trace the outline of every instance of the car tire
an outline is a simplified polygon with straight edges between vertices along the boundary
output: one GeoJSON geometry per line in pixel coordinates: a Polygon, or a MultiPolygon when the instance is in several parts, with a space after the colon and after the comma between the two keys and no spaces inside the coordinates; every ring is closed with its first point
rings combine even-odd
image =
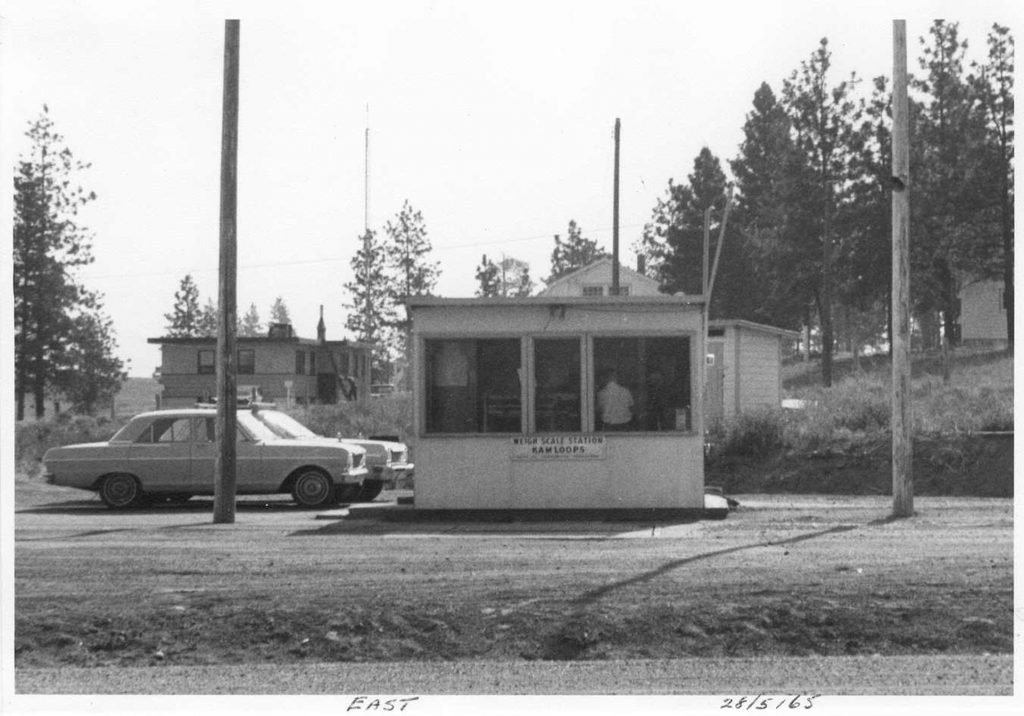
{"type": "Polygon", "coordinates": [[[128,474],[113,474],[105,477],[99,487],[99,494],[102,501],[109,507],[113,509],[125,509],[139,506],[143,504],[145,500],[144,494],[136,478],[128,474]]]}
{"type": "Polygon", "coordinates": [[[296,503],[303,507],[310,508],[320,508],[336,503],[336,491],[330,477],[324,471],[314,468],[307,468],[300,471],[296,476],[292,485],[292,496],[296,503]]]}

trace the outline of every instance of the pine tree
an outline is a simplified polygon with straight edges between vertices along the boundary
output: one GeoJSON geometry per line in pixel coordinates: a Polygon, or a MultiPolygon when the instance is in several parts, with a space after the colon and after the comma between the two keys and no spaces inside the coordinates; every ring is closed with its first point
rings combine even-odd
{"type": "Polygon", "coordinates": [[[113,354],[116,344],[110,319],[98,308],[80,313],[72,321],[73,329],[61,361],[61,366],[53,384],[69,402],[74,411],[86,414],[94,414],[100,402],[112,400],[126,377],[123,362],[113,354]]]}
{"type": "Polygon", "coordinates": [[[475,295],[485,297],[495,297],[501,295],[501,285],[499,267],[485,255],[483,254],[481,262],[476,271],[476,278],[479,284],[475,295]]]}
{"type": "MultiPolygon", "coordinates": [[[[168,337],[192,337],[204,335],[203,331],[207,329],[204,322],[201,329],[202,312],[199,307],[199,291],[190,273],[181,280],[179,287],[174,296],[174,304],[171,312],[163,315],[168,322],[166,328],[168,337]]],[[[213,335],[217,335],[215,322],[213,335]]]]}
{"type": "Polygon", "coordinates": [[[967,44],[960,36],[958,24],[935,20],[929,30],[929,38],[922,38],[921,75],[911,82],[921,105],[914,127],[912,163],[916,159],[914,191],[911,207],[914,238],[911,244],[913,281],[911,288],[917,314],[941,315],[945,335],[951,344],[956,344],[959,306],[957,296],[960,276],[984,277],[992,271],[1000,250],[999,234],[987,226],[983,211],[989,200],[986,195],[985,114],[965,74],[964,64],[967,44]]]}
{"type": "Polygon", "coordinates": [[[729,163],[736,180],[736,205],[730,219],[749,253],[751,279],[744,284],[756,297],[749,317],[755,321],[786,328],[797,328],[811,297],[807,276],[812,270],[797,255],[808,235],[806,218],[801,214],[799,197],[804,188],[801,177],[805,175],[802,158],[792,142],[790,119],[768,84],[763,83],[755,93],[752,110],[747,116],[743,129],[744,137],[738,157],[729,163]]]}
{"type": "Polygon", "coordinates": [[[834,347],[833,305],[834,259],[836,237],[833,224],[842,196],[850,181],[850,152],[857,138],[855,127],[859,122],[859,108],[852,98],[852,92],[858,81],[855,75],[833,86],[829,87],[829,74],[832,62],[827,39],[822,38],[817,50],[784,82],[783,91],[784,104],[793,127],[796,146],[803,154],[813,177],[808,198],[817,209],[818,228],[814,233],[820,241],[820,278],[814,295],[821,326],[822,344],[822,380],[825,387],[832,385],[832,359],[834,347]]]}
{"type": "Polygon", "coordinates": [[[270,311],[270,323],[291,324],[291,318],[287,307],[282,297],[278,296],[275,300],[270,311]]]}
{"type": "Polygon", "coordinates": [[[375,231],[369,230],[358,239],[360,247],[350,262],[352,279],[344,285],[350,297],[349,310],[346,327],[355,334],[357,340],[367,343],[371,349],[371,365],[376,376],[387,376],[390,364],[390,325],[395,322],[395,308],[390,300],[385,272],[385,255],[383,246],[375,231]]]}
{"type": "Polygon", "coordinates": [[[1006,312],[1008,345],[1012,352],[1014,341],[1014,200],[1013,171],[1014,148],[1014,40],[1007,27],[994,24],[987,37],[988,55],[985,64],[973,64],[977,74],[969,78],[984,112],[985,167],[991,170],[984,176],[987,184],[986,195],[998,197],[997,205],[992,208],[1001,242],[1001,263],[999,267],[1004,285],[1004,305],[1006,312]]]}
{"type": "Polygon", "coordinates": [[[30,155],[19,159],[14,178],[13,287],[16,413],[19,420],[24,417],[26,395],[33,395],[36,418],[45,415],[44,400],[47,386],[61,368],[61,360],[74,329],[73,311],[92,309],[96,298],[74,280],[74,269],[92,262],[90,235],[75,222],[79,209],[97,197],[74,183],[74,173],[88,168],[89,164],[75,160],[49,117],[48,108],[44,105],[42,114],[30,124],[27,134],[32,143],[30,155]]]}
{"type": "Polygon", "coordinates": [[[609,256],[607,252],[600,248],[595,240],[584,238],[581,230],[574,220],[570,220],[568,225],[567,236],[564,242],[558,233],[554,235],[555,246],[551,255],[551,274],[543,281],[548,285],[565,275],[586,266],[596,260],[609,256]]]}
{"type": "Polygon", "coordinates": [[[250,307],[241,320],[238,329],[238,335],[246,337],[254,337],[262,335],[264,331],[261,323],[255,303],[250,303],[250,307]]]}
{"type": "Polygon", "coordinates": [[[397,309],[408,297],[432,295],[440,273],[439,263],[428,258],[432,249],[422,214],[406,200],[396,216],[385,224],[384,255],[387,299],[391,307],[390,327],[394,329],[399,351],[406,355],[411,324],[407,317],[402,317],[397,309]]]}
{"type": "MultiPolygon", "coordinates": [[[[195,335],[206,337],[217,337],[219,332],[220,320],[220,314],[218,306],[214,303],[212,299],[208,298],[205,305],[199,309],[199,314],[195,324],[195,335]]],[[[197,305],[198,303],[198,293],[197,295],[197,305]]]]}

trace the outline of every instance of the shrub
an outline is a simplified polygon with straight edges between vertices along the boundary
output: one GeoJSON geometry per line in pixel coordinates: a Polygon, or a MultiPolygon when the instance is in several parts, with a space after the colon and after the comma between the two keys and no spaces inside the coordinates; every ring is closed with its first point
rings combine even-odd
{"type": "Polygon", "coordinates": [[[319,435],[333,436],[340,434],[345,437],[368,437],[374,435],[393,435],[404,441],[411,432],[411,396],[406,393],[370,399],[366,404],[354,403],[344,403],[336,405],[318,405],[294,408],[289,413],[319,435]]]}
{"type": "Polygon", "coordinates": [[[783,420],[780,410],[761,410],[742,414],[723,422],[708,433],[714,455],[721,456],[765,457],[783,447],[783,420]]]}

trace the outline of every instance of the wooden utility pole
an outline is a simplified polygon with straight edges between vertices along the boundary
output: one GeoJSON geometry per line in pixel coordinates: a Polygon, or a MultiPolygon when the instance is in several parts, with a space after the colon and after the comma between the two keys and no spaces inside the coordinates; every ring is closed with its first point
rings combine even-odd
{"type": "Polygon", "coordinates": [[[225,20],[224,78],[222,131],[220,216],[219,317],[217,348],[217,407],[216,430],[218,451],[215,463],[214,523],[231,523],[235,522],[236,470],[236,357],[237,193],[237,153],[238,133],[240,20],[225,20]]]}
{"type": "Polygon", "coordinates": [[[619,296],[619,268],[620,264],[619,253],[619,165],[620,143],[620,119],[616,117],[614,131],[614,166],[613,189],[613,248],[612,281],[611,294],[619,296]]]}
{"type": "Polygon", "coordinates": [[[892,431],[893,517],[908,517],[913,515],[912,436],[911,411],[910,298],[909,290],[910,270],[909,124],[907,85],[906,20],[894,20],[893,24],[892,171],[892,388],[893,397],[891,425],[892,431]]]}

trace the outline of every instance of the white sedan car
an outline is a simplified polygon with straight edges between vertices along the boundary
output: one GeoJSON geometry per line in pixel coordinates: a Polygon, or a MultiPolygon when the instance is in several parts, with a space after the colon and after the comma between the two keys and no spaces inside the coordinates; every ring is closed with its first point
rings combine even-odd
{"type": "Polygon", "coordinates": [[[349,502],[373,501],[386,484],[396,484],[400,479],[413,476],[414,464],[408,461],[409,451],[405,443],[392,440],[352,438],[330,438],[318,435],[286,413],[277,410],[258,408],[251,413],[282,438],[305,440],[320,440],[360,447],[366,451],[366,465],[370,473],[361,487],[346,485],[340,489],[339,500],[349,502]]]}
{"type": "MultiPolygon", "coordinates": [[[[194,495],[214,493],[214,465],[217,455],[215,432],[216,408],[152,411],[134,417],[108,441],[51,448],[44,456],[45,479],[52,484],[95,491],[110,508],[138,507],[151,499],[187,500],[194,495]]],[[[347,490],[361,491],[369,472],[365,464],[367,451],[356,445],[313,439],[286,439],[248,411],[237,410],[236,460],[236,494],[290,493],[300,506],[319,508],[335,504],[347,490]]]]}

